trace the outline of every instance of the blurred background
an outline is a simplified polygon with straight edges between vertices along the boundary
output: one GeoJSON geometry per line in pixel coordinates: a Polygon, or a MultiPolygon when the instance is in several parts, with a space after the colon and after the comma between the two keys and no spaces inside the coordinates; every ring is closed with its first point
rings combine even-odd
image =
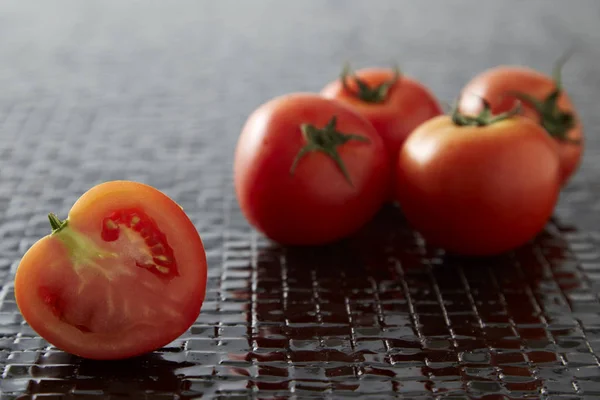
{"type": "MultiPolygon", "coordinates": [[[[89,186],[102,179],[140,179],[162,186],[155,170],[163,170],[170,179],[185,182],[189,173],[205,182],[230,182],[230,156],[243,121],[256,106],[275,96],[294,91],[316,91],[339,74],[343,62],[348,61],[355,67],[400,65],[405,74],[415,77],[431,88],[439,99],[452,103],[461,87],[474,75],[497,64],[523,64],[550,74],[553,63],[567,48],[575,47],[576,53],[564,69],[564,82],[582,117],[588,143],[582,168],[562,204],[584,201],[586,196],[579,188],[585,183],[597,186],[599,141],[597,133],[600,47],[600,2],[593,0],[570,2],[557,0],[505,1],[380,0],[374,1],[203,1],[55,1],[7,0],[0,5],[0,172],[3,191],[20,193],[18,186],[61,186],[75,180],[89,186]],[[142,161],[155,160],[150,171],[142,161]],[[219,162],[203,161],[199,171],[199,156],[219,162]],[[48,138],[41,147],[39,138],[48,138]]],[[[577,210],[585,215],[592,211],[589,202],[573,207],[559,207],[559,212],[569,217],[577,210]]],[[[6,196],[0,202],[6,210],[6,196]]]]}

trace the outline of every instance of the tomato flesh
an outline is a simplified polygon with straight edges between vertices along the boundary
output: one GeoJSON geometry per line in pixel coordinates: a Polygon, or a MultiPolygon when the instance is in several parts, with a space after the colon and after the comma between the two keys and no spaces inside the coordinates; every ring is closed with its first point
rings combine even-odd
{"type": "Polygon", "coordinates": [[[130,240],[132,236],[131,231],[136,232],[144,241],[149,250],[141,261],[136,260],[136,266],[147,269],[151,272],[165,279],[169,279],[179,275],[176,261],[172,249],[168,244],[165,235],[158,228],[155,222],[146,215],[140,209],[129,209],[114,212],[103,220],[101,236],[104,241],[111,242],[118,240],[123,231],[130,240]]]}
{"type": "MultiPolygon", "coordinates": [[[[51,263],[50,268],[41,273],[40,281],[51,283],[40,286],[39,293],[44,302],[58,319],[84,332],[107,333],[143,322],[144,326],[151,322],[150,316],[161,316],[156,321],[177,317],[177,309],[185,306],[178,303],[174,296],[165,297],[161,289],[172,277],[176,276],[176,261],[172,259],[171,268],[152,263],[158,257],[153,254],[142,232],[153,232],[149,230],[139,232],[121,227],[119,238],[100,246],[71,250],[71,259],[55,264],[51,263]],[[59,281],[52,276],[61,276],[59,281]],[[131,296],[132,292],[139,295],[131,296]]],[[[80,234],[67,227],[52,240],[63,241],[62,236],[76,236],[80,234]]],[[[160,231],[154,231],[155,235],[160,237],[160,231]]]]}

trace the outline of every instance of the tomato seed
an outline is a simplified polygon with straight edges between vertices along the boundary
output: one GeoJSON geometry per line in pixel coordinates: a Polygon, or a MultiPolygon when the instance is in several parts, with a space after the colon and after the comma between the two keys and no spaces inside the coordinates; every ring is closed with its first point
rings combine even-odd
{"type": "Polygon", "coordinates": [[[120,230],[118,225],[111,219],[105,218],[103,222],[103,228],[101,234],[102,240],[110,242],[115,241],[119,238],[120,230]]]}
{"type": "Polygon", "coordinates": [[[166,266],[170,266],[173,262],[173,260],[165,256],[156,256],[158,257],[154,257],[153,260],[156,265],[159,265],[164,267],[166,266]]]}
{"type": "Polygon", "coordinates": [[[107,229],[111,230],[118,229],[118,225],[112,220],[109,219],[105,221],[105,225],[107,229]]]}
{"type": "Polygon", "coordinates": [[[164,274],[167,274],[169,272],[169,268],[164,267],[159,265],[157,265],[155,266],[158,271],[164,274]]]}
{"type": "Polygon", "coordinates": [[[143,264],[139,262],[136,261],[136,266],[142,268],[150,269],[154,267],[154,264],[150,263],[147,263],[143,264]]]}

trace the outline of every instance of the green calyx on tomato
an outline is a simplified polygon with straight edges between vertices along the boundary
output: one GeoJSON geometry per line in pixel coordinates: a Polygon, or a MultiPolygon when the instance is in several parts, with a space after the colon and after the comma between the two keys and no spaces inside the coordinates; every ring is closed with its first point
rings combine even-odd
{"type": "Polygon", "coordinates": [[[364,102],[377,104],[385,101],[387,97],[390,88],[400,79],[401,75],[400,71],[398,67],[394,67],[394,74],[393,78],[375,87],[371,87],[365,82],[352,73],[349,65],[346,64],[340,76],[340,79],[344,89],[353,94],[364,102]],[[351,77],[354,80],[357,86],[357,91],[352,90],[347,83],[347,79],[351,77]]]}
{"type": "Polygon", "coordinates": [[[60,220],[55,214],[51,213],[48,216],[49,221],[52,228],[52,233],[56,233],[66,227],[68,223],[67,220],[63,221],[60,220]]]}
{"type": "Polygon", "coordinates": [[[575,126],[575,118],[572,113],[562,111],[558,105],[558,101],[562,92],[562,83],[561,72],[564,65],[570,57],[573,52],[567,52],[556,61],[552,75],[555,84],[555,88],[545,99],[541,101],[534,97],[525,93],[517,92],[511,92],[511,94],[532,107],[536,110],[540,117],[540,123],[549,134],[558,140],[575,144],[579,144],[581,141],[568,138],[569,131],[575,126]]]}
{"type": "Polygon", "coordinates": [[[302,134],[307,144],[299,150],[291,166],[290,173],[292,176],[300,160],[309,153],[314,152],[321,152],[325,154],[334,161],[350,185],[353,185],[349,174],[345,165],[338,152],[337,148],[351,140],[367,143],[369,143],[369,139],[360,135],[348,134],[337,131],[336,127],[337,121],[337,117],[333,116],[323,128],[318,128],[310,124],[302,124],[301,127],[302,134]]]}
{"type": "Polygon", "coordinates": [[[458,106],[459,102],[457,102],[451,114],[453,123],[458,126],[486,126],[505,120],[509,119],[521,112],[521,104],[519,103],[512,109],[506,112],[495,115],[492,113],[490,104],[486,99],[480,98],[483,104],[483,108],[478,115],[474,116],[461,114],[458,106]]]}

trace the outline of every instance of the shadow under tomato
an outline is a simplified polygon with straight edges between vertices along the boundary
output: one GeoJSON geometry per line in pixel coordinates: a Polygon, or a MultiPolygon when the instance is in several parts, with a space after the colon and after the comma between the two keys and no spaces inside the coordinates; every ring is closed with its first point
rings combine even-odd
{"type": "MultiPolygon", "coordinates": [[[[543,308],[545,303],[541,296],[534,298],[529,293],[537,293],[550,283],[555,282],[563,289],[575,288],[582,283],[572,271],[561,278],[557,271],[570,261],[572,265],[576,265],[563,234],[564,230],[553,220],[535,239],[519,248],[501,255],[486,257],[467,257],[449,253],[428,245],[409,226],[398,207],[388,205],[365,227],[350,237],[327,246],[299,247],[286,247],[273,244],[259,252],[257,274],[258,316],[268,322],[294,321],[306,323],[320,321],[347,322],[346,307],[348,302],[359,301],[405,299],[410,296],[414,302],[431,303],[423,306],[415,305],[416,310],[443,312],[445,298],[462,297],[464,301],[455,303],[462,310],[471,312],[479,306],[481,313],[492,315],[497,311],[505,316],[497,319],[508,321],[511,312],[518,321],[536,323],[539,319],[539,304],[543,308]],[[282,311],[279,302],[261,306],[261,296],[274,300],[286,300],[288,308],[282,311]],[[319,306],[319,311],[330,309],[331,313],[319,315],[314,309],[317,301],[325,304],[319,306]],[[499,312],[497,305],[502,302],[505,308],[499,312]],[[520,300],[525,305],[519,308],[520,300]]],[[[368,315],[372,308],[361,314],[364,321],[387,322],[380,316],[368,315]]],[[[464,324],[474,322],[465,318],[464,324]]]]}
{"type": "Polygon", "coordinates": [[[62,352],[57,351],[42,355],[37,365],[32,367],[31,375],[35,380],[28,387],[28,394],[49,393],[80,395],[92,394],[108,396],[112,395],[130,396],[126,398],[137,398],[145,393],[176,393],[180,391],[182,377],[178,370],[194,364],[185,361],[182,354],[180,358],[178,353],[164,353],[164,356],[174,359],[170,361],[158,353],[151,353],[137,357],[123,360],[103,361],[85,359],[62,352]],[[177,354],[176,358],[171,356],[177,354]]]}

